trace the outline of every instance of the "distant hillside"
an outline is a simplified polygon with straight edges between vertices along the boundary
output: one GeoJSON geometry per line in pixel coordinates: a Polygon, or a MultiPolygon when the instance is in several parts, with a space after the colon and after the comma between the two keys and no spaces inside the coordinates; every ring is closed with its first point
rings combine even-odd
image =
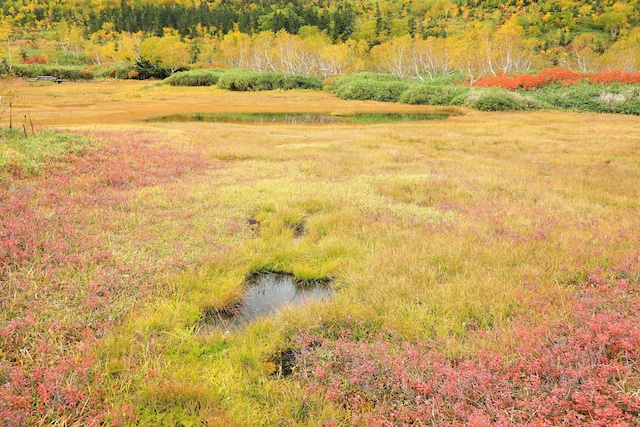
{"type": "MultiPolygon", "coordinates": [[[[3,45],[4,69],[10,69],[18,62],[70,64],[103,66],[116,63],[124,69],[123,63],[154,66],[159,64],[169,72],[190,67],[193,63],[219,63],[229,66],[253,66],[223,46],[209,47],[234,33],[237,43],[249,43],[237,38],[238,34],[247,35],[252,43],[262,34],[286,34],[306,40],[315,38],[318,46],[352,44],[347,54],[357,54],[369,63],[351,68],[380,69],[380,51],[397,49],[398,41],[410,37],[413,50],[425,40],[446,40],[446,46],[431,51],[430,56],[446,62],[445,73],[454,69],[467,74],[525,71],[552,66],[564,66],[585,71],[616,68],[632,71],[640,71],[640,4],[638,0],[623,1],[549,0],[538,2],[528,0],[490,1],[460,0],[404,0],[351,2],[342,0],[177,0],[93,0],[47,1],[0,0],[0,41],[7,42],[3,45]],[[478,70],[478,58],[450,63],[450,56],[494,55],[493,51],[500,51],[502,56],[521,55],[516,63],[495,68],[491,59],[478,70]],[[145,49],[141,47],[143,40],[172,37],[158,49],[156,40],[145,49]],[[167,53],[179,52],[180,59],[166,60],[167,53]]],[[[276,69],[268,60],[256,68],[276,69]]],[[[235,44],[234,50],[246,49],[235,44]]],[[[337,67],[344,71],[350,67],[337,67]]]]}
{"type": "Polygon", "coordinates": [[[498,25],[515,16],[528,35],[541,38],[549,46],[565,46],[581,33],[594,32],[604,39],[614,40],[619,34],[637,26],[640,21],[640,2],[633,0],[627,2],[607,0],[592,1],[550,0],[538,2],[527,0],[491,1],[457,0],[418,0],[364,1],[352,2],[341,0],[211,0],[207,1],[191,0],[168,1],[164,0],[90,0],[56,1],[35,0],[27,2],[20,0],[2,0],[0,4],[3,19],[9,20],[14,27],[29,31],[51,28],[61,22],[79,26],[87,35],[97,31],[107,23],[113,23],[115,31],[142,32],[161,36],[164,28],[176,29],[181,36],[196,36],[199,31],[224,34],[234,29],[250,34],[262,31],[286,30],[289,34],[296,34],[302,26],[315,26],[331,35],[334,40],[344,40],[351,37],[366,40],[372,44],[405,34],[446,37],[460,32],[468,22],[479,20],[498,25]]]}

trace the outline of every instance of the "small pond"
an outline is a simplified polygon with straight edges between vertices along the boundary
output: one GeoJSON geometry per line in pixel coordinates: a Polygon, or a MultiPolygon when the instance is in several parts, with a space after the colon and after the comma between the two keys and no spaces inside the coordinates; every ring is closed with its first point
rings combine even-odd
{"type": "Polygon", "coordinates": [[[359,113],[338,115],[327,113],[236,113],[214,114],[197,113],[193,114],[176,114],[149,118],[144,121],[151,122],[204,122],[227,123],[256,124],[278,123],[293,124],[328,124],[351,123],[380,123],[437,120],[443,120],[456,113],[446,110],[440,110],[430,113],[359,113]]]}
{"type": "Polygon", "coordinates": [[[333,294],[329,281],[306,282],[298,280],[293,275],[267,272],[254,275],[247,279],[247,283],[243,298],[240,302],[232,305],[222,310],[210,310],[205,313],[202,327],[213,326],[223,330],[239,330],[254,319],[272,314],[285,305],[300,306],[311,301],[324,301],[332,298],[333,294]]]}

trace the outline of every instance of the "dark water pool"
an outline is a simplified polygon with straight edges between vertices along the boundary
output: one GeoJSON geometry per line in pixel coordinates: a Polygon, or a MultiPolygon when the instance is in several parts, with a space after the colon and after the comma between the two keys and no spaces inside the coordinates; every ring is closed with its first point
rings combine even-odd
{"type": "Polygon", "coordinates": [[[308,282],[303,282],[288,274],[272,273],[259,273],[248,279],[244,295],[240,302],[221,310],[211,310],[205,313],[203,321],[204,325],[213,326],[225,330],[236,330],[240,329],[253,320],[262,317],[272,314],[285,305],[301,306],[310,301],[322,301],[330,299],[334,292],[328,281],[308,282]]]}
{"type": "Polygon", "coordinates": [[[348,123],[381,123],[415,121],[436,120],[443,120],[455,113],[443,110],[430,113],[359,113],[343,115],[334,115],[327,113],[249,113],[207,114],[203,113],[187,114],[177,114],[148,118],[146,122],[203,122],[257,124],[277,123],[300,124],[325,124],[348,123]]]}

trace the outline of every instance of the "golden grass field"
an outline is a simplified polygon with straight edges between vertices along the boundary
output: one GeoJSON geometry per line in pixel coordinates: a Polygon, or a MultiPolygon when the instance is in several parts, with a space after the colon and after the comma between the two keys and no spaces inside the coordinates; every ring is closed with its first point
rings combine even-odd
{"type": "MultiPolygon", "coordinates": [[[[278,375],[284,349],[300,350],[300,336],[317,334],[325,339],[387,344],[393,348],[428,342],[432,350],[451,360],[473,359],[481,351],[495,352],[510,361],[518,358],[522,333],[561,321],[576,322],[576,298],[595,272],[606,273],[622,262],[640,263],[640,117],[569,113],[556,111],[483,113],[462,108],[445,120],[380,124],[290,125],[281,124],[145,123],[144,118],[178,113],[430,111],[434,108],[343,100],[322,92],[231,93],[211,88],[177,88],[148,82],[112,81],[86,83],[39,84],[15,81],[14,125],[22,126],[26,114],[37,129],[54,128],[86,133],[106,144],[144,139],[144,151],[123,154],[125,165],[136,155],[153,155],[150,166],[193,161],[198,165],[174,176],[118,189],[118,203],[86,205],[79,229],[100,239],[99,247],[113,255],[109,262],[135,272],[107,304],[115,323],[91,344],[95,377],[87,386],[107,420],[144,425],[401,425],[401,421],[377,424],[369,417],[385,395],[385,391],[361,393],[362,405],[337,399],[318,367],[298,366],[292,376],[278,375]],[[262,270],[290,272],[301,278],[332,278],[336,297],[300,308],[288,307],[237,332],[200,328],[204,310],[220,309],[241,297],[244,276],[262,270]],[[306,235],[294,240],[293,226],[304,222],[306,235]]],[[[30,422],[61,420],[68,425],[80,425],[89,408],[34,412],[30,422]]],[[[68,269],[56,279],[82,288],[101,267],[97,263],[84,270],[68,269]]],[[[632,399],[640,384],[637,371],[630,370],[618,384],[622,394],[632,399]]],[[[70,318],[76,315],[78,302],[66,296],[56,306],[70,318]]],[[[431,423],[470,424],[470,418],[447,413],[431,423]]],[[[332,373],[346,391],[357,381],[332,373]]],[[[637,269],[620,279],[638,287],[637,269]]],[[[14,277],[29,274],[17,265],[14,277]]],[[[326,362],[338,360],[327,351],[326,362]]]]}

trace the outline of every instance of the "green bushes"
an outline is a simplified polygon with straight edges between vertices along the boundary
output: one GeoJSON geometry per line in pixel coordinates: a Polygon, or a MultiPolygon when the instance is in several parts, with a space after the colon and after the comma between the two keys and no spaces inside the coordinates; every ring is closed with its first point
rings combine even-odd
{"type": "Polygon", "coordinates": [[[615,84],[603,85],[587,83],[565,87],[558,85],[547,86],[537,91],[536,97],[548,108],[585,112],[608,113],[615,113],[640,115],[640,85],[629,85],[615,84]]]}
{"type": "Polygon", "coordinates": [[[265,72],[261,73],[240,69],[233,69],[225,72],[220,76],[217,83],[219,88],[234,91],[254,91],[304,89],[322,89],[322,82],[319,78],[303,75],[293,75],[271,72],[265,72]]]}
{"type": "Polygon", "coordinates": [[[319,78],[316,77],[298,74],[288,74],[284,76],[284,83],[282,89],[287,90],[300,89],[304,89],[321,90],[323,87],[323,81],[319,78]]]}
{"type": "Polygon", "coordinates": [[[410,79],[401,79],[393,75],[366,72],[334,78],[325,89],[343,99],[372,100],[421,105],[452,106],[463,105],[482,111],[526,111],[544,108],[588,112],[629,114],[640,115],[640,85],[616,83],[606,84],[581,83],[569,86],[557,84],[548,85],[535,90],[522,90],[512,91],[498,87],[470,87],[462,83],[457,75],[420,82],[410,79]]]}
{"type": "Polygon", "coordinates": [[[399,102],[417,105],[439,105],[443,106],[463,104],[469,92],[468,86],[456,85],[457,76],[449,76],[423,82],[411,79],[402,79],[394,75],[366,72],[342,76],[333,80],[327,85],[326,90],[342,99],[373,100],[387,102],[399,102]]]}
{"type": "Polygon", "coordinates": [[[399,101],[402,95],[411,85],[415,84],[413,81],[401,79],[393,75],[365,72],[356,74],[348,75],[336,78],[327,87],[327,91],[336,95],[341,99],[372,100],[387,102],[395,102],[399,101]]]}
{"type": "Polygon", "coordinates": [[[603,105],[598,99],[601,89],[595,85],[585,84],[580,84],[567,87],[563,87],[558,85],[554,85],[546,87],[538,91],[536,95],[543,103],[551,108],[580,111],[602,112],[603,105]]]}
{"type": "Polygon", "coordinates": [[[52,76],[59,79],[72,80],[87,80],[95,78],[93,72],[82,66],[67,66],[43,64],[14,64],[11,70],[11,74],[16,77],[33,78],[40,76],[52,76]]]}
{"type": "Polygon", "coordinates": [[[497,111],[520,110],[535,110],[541,107],[540,103],[533,99],[517,93],[510,92],[504,89],[494,88],[487,89],[476,89],[467,99],[466,104],[475,109],[482,111],[497,111]]]}
{"type": "Polygon", "coordinates": [[[465,104],[473,108],[483,111],[532,110],[542,108],[583,112],[629,114],[640,115],[640,85],[628,85],[616,83],[606,85],[583,82],[583,83],[567,86],[559,84],[548,85],[532,91],[521,90],[514,92],[499,88],[475,88],[468,98],[465,104]]]}
{"type": "Polygon", "coordinates": [[[338,95],[340,98],[345,99],[372,100],[386,102],[398,102],[403,92],[407,91],[408,84],[404,82],[396,81],[381,82],[373,84],[369,82],[363,81],[361,82],[356,82],[351,85],[342,88],[338,95]]]}
{"type": "Polygon", "coordinates": [[[196,69],[194,70],[179,72],[173,74],[163,81],[173,86],[209,86],[216,85],[220,77],[226,70],[221,69],[196,69]]]}
{"type": "Polygon", "coordinates": [[[408,104],[421,105],[436,105],[440,106],[463,105],[468,95],[470,90],[468,86],[463,86],[443,85],[427,83],[417,85],[413,85],[406,90],[400,97],[400,102],[408,104]]]}

